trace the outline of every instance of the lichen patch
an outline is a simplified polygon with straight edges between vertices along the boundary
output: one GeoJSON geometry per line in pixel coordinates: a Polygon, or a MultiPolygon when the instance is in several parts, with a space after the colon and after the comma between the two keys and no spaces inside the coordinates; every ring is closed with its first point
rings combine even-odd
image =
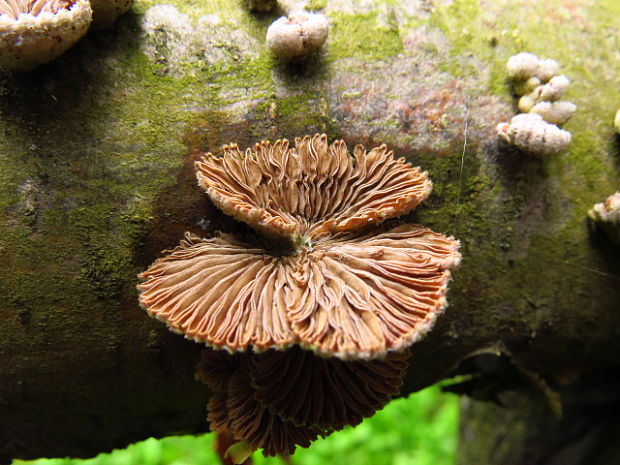
{"type": "Polygon", "coordinates": [[[252,59],[258,56],[260,46],[255,39],[232,20],[225,22],[216,14],[202,15],[195,21],[172,5],[156,5],[146,11],[141,22],[144,37],[141,50],[153,63],[163,65],[162,73],[180,77],[186,73],[188,65],[206,67],[222,62],[233,62],[245,59],[252,59]]]}

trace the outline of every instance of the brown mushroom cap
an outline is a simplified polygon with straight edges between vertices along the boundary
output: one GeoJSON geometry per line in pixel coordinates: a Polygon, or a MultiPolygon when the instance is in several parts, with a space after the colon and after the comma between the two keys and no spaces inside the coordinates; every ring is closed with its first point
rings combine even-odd
{"type": "Polygon", "coordinates": [[[287,140],[278,140],[273,145],[267,141],[256,144],[253,151],[249,149],[243,154],[235,144],[224,146],[224,154],[221,158],[209,153],[196,163],[198,181],[216,205],[226,213],[246,223],[260,232],[278,236],[304,236],[314,241],[326,234],[357,230],[409,212],[429,196],[432,186],[426,172],[410,165],[403,159],[394,159],[393,152],[383,145],[366,152],[360,144],[354,148],[353,157],[349,154],[345,143],[339,140],[328,146],[326,134],[311,136],[295,138],[295,148],[290,148],[287,140]]]}
{"type": "Polygon", "coordinates": [[[323,432],[317,428],[306,426],[297,426],[273,413],[259,402],[255,398],[250,376],[246,371],[240,370],[231,377],[227,392],[228,398],[226,404],[230,421],[229,427],[235,437],[244,440],[254,449],[262,449],[265,456],[271,456],[279,454],[289,455],[293,453],[296,446],[307,447],[323,432]]]}
{"type": "Polygon", "coordinates": [[[293,343],[295,338],[287,318],[284,287],[294,271],[290,256],[282,260],[270,255],[267,251],[239,241],[230,235],[224,234],[214,239],[202,239],[189,235],[168,255],[158,260],[146,271],[139,276],[147,281],[137,287],[141,290],[140,302],[152,315],[166,322],[171,330],[184,334],[189,338],[216,348],[227,348],[231,350],[244,350],[252,346],[258,349],[283,348],[293,343]]]}
{"type": "Polygon", "coordinates": [[[336,356],[343,359],[368,359],[384,356],[386,351],[401,351],[424,336],[447,305],[446,296],[450,270],[460,263],[459,242],[417,225],[402,224],[390,229],[384,225],[367,232],[339,234],[316,244],[307,255],[307,261],[296,275],[295,287],[291,289],[287,297],[287,315],[300,345],[326,356],[336,356]]]}
{"type": "Polygon", "coordinates": [[[234,372],[239,369],[243,360],[244,354],[240,353],[231,354],[226,351],[218,350],[205,349],[201,351],[201,359],[196,368],[195,378],[206,385],[215,392],[225,392],[226,390],[228,381],[234,372]]]}
{"type": "Polygon", "coordinates": [[[76,1],[68,0],[0,0],[0,15],[5,15],[15,20],[18,20],[20,14],[29,14],[33,16],[38,16],[40,13],[47,12],[54,14],[61,10],[69,7],[76,1]]]}
{"type": "MultiPolygon", "coordinates": [[[[226,391],[216,391],[211,396],[207,404],[208,413],[207,418],[211,431],[222,432],[229,431],[229,426],[230,422],[227,405],[228,396],[227,396],[226,391]]],[[[226,383],[229,381],[226,378],[226,383]]]]}
{"type": "Polygon", "coordinates": [[[41,64],[51,61],[63,53],[78,41],[86,32],[91,22],[92,12],[88,0],[0,0],[0,68],[21,71],[28,71],[41,64]]]}

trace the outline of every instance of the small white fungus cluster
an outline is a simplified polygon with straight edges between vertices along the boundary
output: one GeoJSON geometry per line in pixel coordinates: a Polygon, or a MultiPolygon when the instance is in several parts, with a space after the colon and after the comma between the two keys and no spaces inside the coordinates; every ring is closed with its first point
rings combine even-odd
{"type": "Polygon", "coordinates": [[[16,0],[11,2],[3,2],[13,7],[18,14],[14,17],[8,13],[8,9],[0,11],[0,70],[29,71],[44,63],[49,62],[58,57],[76,43],[80,38],[86,34],[92,20],[92,9],[88,0],[78,0],[65,8],[45,10],[39,13],[30,12],[28,4],[21,3],[16,0]]]}
{"type": "Polygon", "coordinates": [[[617,192],[610,196],[603,202],[595,204],[591,210],[589,210],[588,215],[595,223],[601,226],[611,241],[620,246],[620,192],[617,192]]]}
{"type": "Polygon", "coordinates": [[[544,155],[556,154],[566,149],[570,143],[571,137],[570,133],[557,127],[566,123],[574,114],[576,110],[576,105],[568,101],[561,100],[569,86],[570,80],[560,73],[560,65],[553,59],[541,59],[531,53],[523,52],[513,56],[508,60],[507,69],[509,77],[513,79],[515,91],[520,98],[518,105],[519,110],[524,113],[514,117],[510,123],[500,123],[497,128],[499,137],[526,152],[544,155]]]}
{"type": "Polygon", "coordinates": [[[42,64],[50,62],[65,52],[87,33],[87,29],[102,29],[110,27],[119,16],[130,9],[134,0],[0,0],[0,70],[29,71],[42,64]]]}
{"type": "Polygon", "coordinates": [[[511,119],[510,123],[501,123],[497,125],[498,136],[506,142],[517,147],[522,150],[528,152],[543,155],[551,155],[556,154],[564,150],[570,143],[571,139],[571,135],[568,131],[561,129],[556,125],[545,122],[539,114],[533,113],[523,113],[515,116],[511,119]]]}
{"type": "Polygon", "coordinates": [[[295,11],[284,17],[278,18],[268,29],[266,39],[267,44],[274,54],[282,59],[297,59],[305,57],[320,47],[327,40],[329,26],[327,17],[321,14],[314,13],[310,13],[303,11],[295,11]]]}

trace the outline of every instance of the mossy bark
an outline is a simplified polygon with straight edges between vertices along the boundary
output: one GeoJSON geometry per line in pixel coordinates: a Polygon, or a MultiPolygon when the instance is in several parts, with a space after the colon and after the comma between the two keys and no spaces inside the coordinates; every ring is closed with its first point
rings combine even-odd
{"type": "Polygon", "coordinates": [[[250,14],[242,0],[166,1],[177,8],[157,17],[154,0],[142,0],[110,30],[92,33],[57,61],[25,75],[4,74],[0,78],[0,452],[0,457],[86,456],[150,436],[206,431],[205,405],[210,393],[192,378],[200,347],[171,333],[137,306],[136,276],[166,249],[176,245],[186,230],[205,235],[241,227],[215,209],[196,185],[192,162],[198,154],[234,140],[244,147],[260,139],[288,138],[319,131],[352,144],[387,144],[398,154],[428,170],[435,186],[432,197],[408,219],[461,239],[464,259],[451,284],[448,310],[425,340],[415,345],[404,395],[441,380],[473,353],[495,352],[510,360],[510,366],[553,399],[575,386],[594,376],[604,385],[616,379],[620,346],[620,252],[599,233],[588,229],[585,212],[620,186],[618,145],[612,123],[617,104],[619,4],[615,1],[529,2],[419,2],[330,0],[309,5],[331,17],[330,39],[322,51],[304,63],[280,63],[262,46],[266,28],[276,16],[250,14]],[[566,127],[574,136],[569,152],[541,160],[497,145],[494,127],[512,116],[516,105],[503,69],[509,56],[524,49],[559,61],[573,82],[566,97],[580,107],[566,127]]]}

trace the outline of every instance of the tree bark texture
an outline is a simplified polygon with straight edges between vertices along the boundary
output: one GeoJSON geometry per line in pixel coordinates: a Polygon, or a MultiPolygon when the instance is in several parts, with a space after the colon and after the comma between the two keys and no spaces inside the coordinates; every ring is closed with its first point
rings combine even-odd
{"type": "MultiPolygon", "coordinates": [[[[241,0],[169,1],[166,13],[152,0],[140,0],[111,30],[91,33],[61,58],[28,74],[2,74],[0,83],[0,457],[89,456],[148,437],[206,431],[205,406],[210,392],[192,378],[201,347],[172,333],[137,306],[137,274],[190,231],[205,236],[244,228],[218,211],[196,185],[192,163],[201,151],[215,151],[232,140],[245,148],[256,141],[324,132],[349,144],[386,145],[428,171],[435,185],[432,197],[407,218],[461,239],[464,260],[450,283],[449,308],[425,340],[415,345],[403,395],[418,390],[457,372],[484,379],[471,354],[496,354],[528,387],[518,393],[521,426],[558,408],[567,395],[566,416],[579,401],[585,379],[607,386],[617,380],[620,318],[620,252],[586,222],[586,211],[620,186],[618,142],[611,125],[618,103],[620,5],[614,0],[501,1],[331,0],[301,3],[330,16],[330,37],[321,52],[302,63],[282,64],[263,47],[266,28],[278,15],[253,15],[241,0]],[[540,159],[497,144],[495,126],[515,114],[515,102],[504,68],[510,55],[526,50],[559,61],[572,82],[566,97],[578,105],[577,115],[566,125],[574,139],[566,154],[540,159]]],[[[502,419],[496,404],[472,404],[464,409],[462,457],[468,457],[468,443],[488,451],[497,427],[482,435],[491,418],[502,419]]],[[[476,464],[498,463],[487,452],[476,464]]]]}

